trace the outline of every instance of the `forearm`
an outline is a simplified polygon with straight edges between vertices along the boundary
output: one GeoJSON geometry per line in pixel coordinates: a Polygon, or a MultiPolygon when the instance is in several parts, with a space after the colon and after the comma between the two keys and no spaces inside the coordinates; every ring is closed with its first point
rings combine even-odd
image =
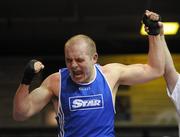
{"type": "Polygon", "coordinates": [[[176,72],[176,68],[175,68],[173,60],[169,50],[167,44],[165,40],[165,36],[163,35],[162,34],[161,39],[163,44],[165,56],[165,70],[164,77],[167,84],[167,86],[170,92],[172,93],[173,90],[175,86],[178,79],[178,73],[176,72]]]}
{"type": "Polygon", "coordinates": [[[157,77],[162,76],[164,72],[164,67],[165,63],[164,58],[164,53],[161,41],[160,35],[154,36],[150,35],[148,36],[149,38],[149,47],[148,60],[148,64],[152,71],[156,78],[157,77]]]}
{"type": "Polygon", "coordinates": [[[163,35],[162,34],[161,38],[164,49],[165,53],[164,51],[165,55],[165,76],[168,72],[172,71],[176,72],[176,71],[173,60],[169,51],[167,44],[165,40],[165,36],[163,35]]]}
{"type": "Polygon", "coordinates": [[[29,85],[20,84],[18,89],[17,89],[16,93],[14,97],[13,104],[13,118],[16,120],[20,121],[24,120],[28,118],[28,114],[30,107],[30,102],[28,98],[29,92],[29,85]]]}

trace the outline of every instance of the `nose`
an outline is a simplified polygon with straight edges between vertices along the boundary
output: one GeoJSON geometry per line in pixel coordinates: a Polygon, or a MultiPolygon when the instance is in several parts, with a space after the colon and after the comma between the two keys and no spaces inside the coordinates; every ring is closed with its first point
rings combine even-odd
{"type": "Polygon", "coordinates": [[[72,61],[72,64],[71,65],[73,69],[77,68],[77,66],[78,66],[76,61],[72,61]]]}

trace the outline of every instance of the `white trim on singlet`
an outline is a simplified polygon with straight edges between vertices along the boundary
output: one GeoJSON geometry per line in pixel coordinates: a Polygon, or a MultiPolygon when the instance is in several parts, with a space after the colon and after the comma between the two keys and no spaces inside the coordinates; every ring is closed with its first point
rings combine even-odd
{"type": "Polygon", "coordinates": [[[96,63],[95,65],[102,75],[107,83],[108,86],[111,92],[112,103],[113,105],[114,113],[116,113],[115,106],[115,102],[113,100],[112,90],[108,81],[106,77],[102,71],[100,67],[100,65],[99,67],[96,63]]]}
{"type": "MultiPolygon", "coordinates": [[[[61,86],[60,86],[59,91],[58,105],[58,109],[57,116],[59,117],[58,121],[59,119],[59,124],[60,128],[59,126],[60,130],[58,134],[58,137],[64,137],[64,114],[62,109],[61,100],[60,102],[61,94],[61,86]]],[[[61,76],[61,68],[59,71],[59,75],[61,76]]],[[[59,83],[61,85],[62,81],[61,83],[61,77],[59,83]]]]}

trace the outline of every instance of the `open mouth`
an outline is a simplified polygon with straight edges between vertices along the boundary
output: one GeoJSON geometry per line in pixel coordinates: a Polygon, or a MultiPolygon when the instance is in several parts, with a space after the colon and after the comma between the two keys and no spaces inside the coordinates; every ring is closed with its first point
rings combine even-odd
{"type": "Polygon", "coordinates": [[[76,78],[80,78],[81,77],[83,73],[80,71],[73,71],[73,77],[76,78]]]}

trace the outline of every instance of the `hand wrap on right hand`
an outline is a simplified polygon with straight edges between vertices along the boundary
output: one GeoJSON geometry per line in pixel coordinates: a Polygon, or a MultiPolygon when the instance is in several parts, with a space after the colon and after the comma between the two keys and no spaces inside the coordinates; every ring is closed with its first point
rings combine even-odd
{"type": "Polygon", "coordinates": [[[159,15],[159,20],[154,21],[154,20],[149,19],[145,13],[143,16],[143,22],[145,25],[145,26],[149,28],[149,30],[148,34],[151,35],[158,35],[160,32],[160,28],[158,24],[158,21],[161,21],[161,17],[159,15]]]}
{"type": "Polygon", "coordinates": [[[28,64],[27,64],[25,68],[23,77],[21,83],[22,84],[30,85],[30,84],[32,81],[36,73],[35,72],[34,65],[36,61],[37,63],[37,60],[33,60],[35,59],[31,60],[30,60],[28,64]]]}

